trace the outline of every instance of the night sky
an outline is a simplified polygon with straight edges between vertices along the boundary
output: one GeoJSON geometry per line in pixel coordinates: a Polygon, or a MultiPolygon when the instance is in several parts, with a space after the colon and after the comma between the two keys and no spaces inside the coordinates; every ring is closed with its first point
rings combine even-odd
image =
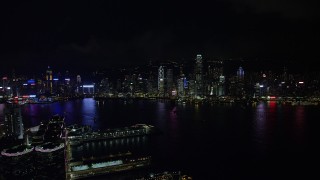
{"type": "Polygon", "coordinates": [[[28,69],[35,71],[39,71],[49,65],[57,69],[73,69],[77,71],[86,69],[105,68],[116,66],[138,64],[145,64],[150,61],[160,61],[173,60],[178,61],[195,59],[196,54],[202,54],[208,61],[218,57],[225,58],[234,58],[257,59],[265,61],[274,60],[284,62],[288,61],[305,65],[310,65],[319,59],[319,27],[319,15],[316,4],[312,2],[293,0],[214,0],[204,3],[200,1],[180,1],[176,2],[158,1],[118,1],[70,1],[62,3],[37,1],[14,3],[1,3],[0,8],[1,31],[0,47],[1,72],[11,72],[13,68],[17,70],[28,69]]]}

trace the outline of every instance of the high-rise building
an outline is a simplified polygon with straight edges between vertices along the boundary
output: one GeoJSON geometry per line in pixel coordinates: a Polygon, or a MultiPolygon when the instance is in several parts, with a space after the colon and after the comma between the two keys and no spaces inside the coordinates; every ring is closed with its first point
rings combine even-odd
{"type": "Polygon", "coordinates": [[[52,74],[52,70],[49,65],[48,68],[46,72],[46,90],[50,92],[51,93],[52,93],[52,89],[53,83],[52,84],[53,79],[52,74]]]}
{"type": "Polygon", "coordinates": [[[19,105],[15,105],[11,104],[13,105],[7,105],[4,110],[5,118],[5,123],[4,121],[5,129],[5,133],[9,135],[9,134],[14,136],[19,139],[23,139],[24,135],[24,129],[22,119],[21,111],[21,107],[19,105]]]}
{"type": "Polygon", "coordinates": [[[195,60],[196,60],[195,69],[195,86],[196,84],[195,91],[195,95],[198,96],[203,96],[203,64],[202,55],[198,54],[195,60]]]}
{"type": "Polygon", "coordinates": [[[219,78],[218,88],[217,95],[218,96],[224,96],[225,94],[225,76],[221,75],[219,78]]]}
{"type": "Polygon", "coordinates": [[[187,87],[186,82],[186,77],[183,76],[185,75],[181,76],[178,80],[177,83],[178,89],[177,87],[178,91],[178,96],[180,97],[184,97],[185,95],[185,89],[187,88],[186,85],[187,87]]]}
{"type": "Polygon", "coordinates": [[[171,94],[174,87],[173,78],[173,69],[167,69],[167,73],[165,74],[167,74],[166,81],[166,87],[168,94],[171,94]]]}
{"type": "Polygon", "coordinates": [[[164,85],[165,81],[164,70],[164,66],[160,66],[158,70],[158,90],[159,96],[164,96],[164,85]]]}
{"type": "Polygon", "coordinates": [[[244,71],[242,67],[239,67],[238,71],[237,69],[237,77],[238,81],[243,81],[244,79],[244,71]]]}
{"type": "Polygon", "coordinates": [[[218,94],[219,79],[223,74],[223,61],[221,60],[217,60],[213,61],[207,61],[207,69],[206,76],[205,93],[206,95],[217,96],[218,94]]]}
{"type": "Polygon", "coordinates": [[[81,80],[81,76],[79,75],[77,75],[76,80],[76,92],[79,93],[80,92],[81,80]]]}

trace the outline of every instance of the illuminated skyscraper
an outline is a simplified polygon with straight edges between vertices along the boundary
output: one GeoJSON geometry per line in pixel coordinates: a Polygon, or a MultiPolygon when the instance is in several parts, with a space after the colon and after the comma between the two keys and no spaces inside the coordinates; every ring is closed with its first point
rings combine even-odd
{"type": "Polygon", "coordinates": [[[79,91],[81,84],[81,76],[79,75],[77,75],[77,79],[76,77],[77,81],[76,86],[76,92],[78,93],[81,91],[79,91]]]}
{"type": "Polygon", "coordinates": [[[10,134],[14,136],[19,139],[23,139],[24,133],[24,129],[22,120],[21,109],[19,105],[9,105],[4,108],[5,119],[5,123],[4,121],[5,128],[5,132],[6,134],[10,134]]]}
{"type": "Polygon", "coordinates": [[[174,87],[172,86],[174,86],[173,81],[173,69],[167,69],[167,73],[165,74],[167,74],[166,81],[166,87],[168,94],[171,94],[174,87]]]}
{"type": "Polygon", "coordinates": [[[237,75],[238,81],[243,81],[244,79],[244,71],[242,67],[239,67],[238,71],[237,69],[237,75]]]}
{"type": "Polygon", "coordinates": [[[48,68],[46,72],[46,87],[49,92],[52,93],[52,89],[53,83],[52,84],[53,79],[52,74],[52,70],[49,65],[48,68]]]}
{"type": "Polygon", "coordinates": [[[195,69],[195,84],[196,86],[195,91],[195,95],[198,96],[203,96],[203,64],[202,55],[198,54],[195,60],[196,60],[195,69]]]}
{"type": "Polygon", "coordinates": [[[159,96],[164,96],[164,82],[165,84],[164,77],[165,79],[164,74],[164,67],[162,66],[160,66],[158,70],[158,90],[159,96]]]}
{"type": "Polygon", "coordinates": [[[77,75],[77,84],[81,84],[81,76],[79,75],[77,75]]]}
{"type": "Polygon", "coordinates": [[[217,96],[224,96],[225,94],[225,76],[221,75],[219,78],[218,89],[217,96]]]}

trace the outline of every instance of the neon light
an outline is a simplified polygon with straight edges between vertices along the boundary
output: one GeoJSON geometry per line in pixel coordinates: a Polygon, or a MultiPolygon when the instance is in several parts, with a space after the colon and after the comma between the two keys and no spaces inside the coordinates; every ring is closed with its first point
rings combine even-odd
{"type": "Polygon", "coordinates": [[[10,156],[10,157],[14,156],[18,156],[26,154],[32,152],[34,148],[33,147],[29,149],[25,149],[21,152],[11,153],[7,153],[6,151],[8,150],[6,149],[1,152],[1,155],[6,156],[10,156]]]}
{"type": "Polygon", "coordinates": [[[23,85],[25,86],[29,85],[25,83],[23,85]]]}
{"type": "Polygon", "coordinates": [[[28,79],[28,84],[32,84],[36,82],[35,81],[34,79],[30,79],[29,81],[28,79]]]}
{"type": "Polygon", "coordinates": [[[63,143],[60,143],[60,145],[55,147],[51,149],[44,149],[44,148],[40,146],[36,146],[35,151],[48,153],[51,152],[61,149],[65,146],[64,145],[63,143]]]}
{"type": "Polygon", "coordinates": [[[24,98],[28,98],[30,96],[26,95],[21,96],[24,98]]]}
{"type": "Polygon", "coordinates": [[[70,81],[70,78],[65,78],[66,81],[70,81]]]}
{"type": "Polygon", "coordinates": [[[33,84],[35,83],[31,84],[33,86],[36,84],[33,84]]]}
{"type": "Polygon", "coordinates": [[[30,98],[32,98],[36,97],[36,95],[29,95],[30,98]]]}
{"type": "Polygon", "coordinates": [[[55,81],[56,81],[60,80],[57,78],[52,79],[55,81]]]}
{"type": "Polygon", "coordinates": [[[301,81],[297,82],[300,84],[304,84],[305,83],[301,81]]]}
{"type": "Polygon", "coordinates": [[[93,88],[95,86],[93,85],[83,85],[84,88],[93,88]]]}
{"type": "Polygon", "coordinates": [[[11,87],[7,87],[8,90],[12,88],[11,87]]]}
{"type": "Polygon", "coordinates": [[[260,88],[263,88],[264,86],[265,85],[260,85],[260,88]]]}

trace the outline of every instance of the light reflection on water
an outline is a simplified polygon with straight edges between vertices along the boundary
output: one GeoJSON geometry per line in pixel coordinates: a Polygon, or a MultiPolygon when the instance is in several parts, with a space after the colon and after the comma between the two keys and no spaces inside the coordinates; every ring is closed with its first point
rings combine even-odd
{"type": "MultiPolygon", "coordinates": [[[[86,143],[74,149],[74,157],[101,155],[111,152],[125,152],[129,150],[137,152],[151,153],[154,157],[157,167],[171,168],[188,171],[199,179],[223,179],[227,177],[233,179],[237,178],[258,177],[253,171],[261,172],[256,167],[273,172],[275,167],[267,165],[267,161],[261,157],[267,157],[276,162],[280,160],[279,156],[285,154],[294,154],[295,158],[302,154],[309,153],[310,134],[317,134],[309,131],[313,130],[308,123],[314,115],[318,115],[319,107],[310,108],[306,106],[289,106],[278,104],[274,102],[259,102],[251,106],[225,105],[210,104],[210,105],[200,104],[196,106],[191,104],[175,104],[165,101],[134,101],[112,100],[96,102],[92,99],[88,99],[39,105],[35,104],[22,106],[23,120],[26,128],[38,125],[41,120],[46,120],[55,114],[65,114],[67,126],[74,123],[90,125],[95,129],[104,129],[127,126],[137,123],[143,123],[155,125],[163,133],[154,137],[138,137],[98,142],[86,143]],[[210,162],[215,169],[215,173],[211,173],[212,169],[203,163],[204,159],[210,162]],[[253,161],[253,165],[242,165],[253,161]]],[[[0,103],[0,122],[3,121],[3,111],[4,105],[0,103]]],[[[283,166],[291,166],[283,161],[283,166]]]]}

